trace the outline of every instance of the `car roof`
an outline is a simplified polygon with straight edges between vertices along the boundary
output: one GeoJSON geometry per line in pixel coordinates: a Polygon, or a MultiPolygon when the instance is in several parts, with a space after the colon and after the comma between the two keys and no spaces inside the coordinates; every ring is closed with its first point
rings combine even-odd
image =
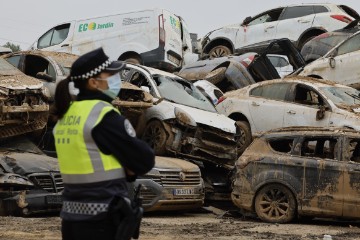
{"type": "Polygon", "coordinates": [[[183,78],[177,75],[164,71],[150,67],[145,66],[141,65],[134,64],[128,63],[125,64],[128,66],[136,66],[141,68],[147,71],[152,75],[156,75],[157,74],[166,76],[174,78],[179,78],[183,79],[183,78]]]}

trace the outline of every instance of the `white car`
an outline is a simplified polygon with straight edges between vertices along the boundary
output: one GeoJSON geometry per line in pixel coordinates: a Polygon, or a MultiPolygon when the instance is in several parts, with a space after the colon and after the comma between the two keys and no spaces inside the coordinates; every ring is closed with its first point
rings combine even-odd
{"type": "Polygon", "coordinates": [[[296,43],[297,48],[300,49],[311,38],[327,31],[331,31],[345,27],[349,23],[353,20],[359,17],[358,13],[349,7],[344,5],[340,5],[325,3],[323,4],[303,4],[280,7],[268,10],[253,17],[247,17],[243,22],[223,27],[219,29],[210,32],[204,36],[201,43],[202,47],[202,54],[212,57],[219,57],[234,53],[241,53],[249,51],[254,51],[265,48],[272,39],[287,38],[296,43]]]}
{"type": "Polygon", "coordinates": [[[121,75],[124,76],[124,81],[129,82],[147,91],[152,95],[155,102],[154,106],[146,109],[144,113],[134,125],[138,136],[145,140],[149,145],[153,147],[157,155],[174,155],[201,160],[212,163],[219,164],[225,167],[231,168],[237,158],[238,153],[237,149],[238,137],[236,122],[223,115],[218,113],[213,105],[191,82],[173,74],[156,69],[139,65],[127,64],[121,75]]]}
{"type": "Polygon", "coordinates": [[[206,80],[198,80],[193,83],[214,105],[216,105],[221,101],[224,94],[220,89],[213,84],[206,80]]]}
{"type": "Polygon", "coordinates": [[[306,65],[299,75],[304,76],[308,76],[325,79],[331,80],[341,84],[347,85],[355,88],[360,90],[360,78],[359,80],[360,72],[359,64],[360,58],[360,30],[348,38],[338,44],[322,57],[306,65]]]}
{"type": "Polygon", "coordinates": [[[267,56],[270,61],[277,71],[280,77],[282,78],[288,75],[294,71],[294,70],[293,66],[289,63],[289,60],[287,56],[283,55],[271,54],[267,54],[267,56]]]}
{"type": "Polygon", "coordinates": [[[350,87],[332,82],[318,79],[299,77],[270,80],[259,83],[231,92],[225,93],[226,99],[215,107],[218,111],[241,123],[239,126],[245,126],[242,132],[246,132],[246,143],[250,144],[252,136],[257,136],[262,132],[282,127],[299,126],[328,127],[346,127],[360,131],[360,98],[360,91],[350,87]]]}

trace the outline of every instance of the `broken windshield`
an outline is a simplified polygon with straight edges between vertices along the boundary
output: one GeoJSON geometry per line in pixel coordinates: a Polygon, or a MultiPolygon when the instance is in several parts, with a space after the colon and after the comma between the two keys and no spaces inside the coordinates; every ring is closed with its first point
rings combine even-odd
{"type": "Polygon", "coordinates": [[[201,92],[191,83],[185,80],[180,78],[176,78],[162,75],[154,75],[153,77],[157,85],[158,90],[163,98],[171,102],[172,102],[192,107],[212,112],[217,112],[213,106],[201,92]]]}
{"type": "Polygon", "coordinates": [[[357,90],[353,88],[339,87],[321,87],[320,89],[323,91],[326,96],[327,97],[336,105],[349,105],[351,106],[360,104],[360,95],[359,97],[360,92],[357,90]]]}

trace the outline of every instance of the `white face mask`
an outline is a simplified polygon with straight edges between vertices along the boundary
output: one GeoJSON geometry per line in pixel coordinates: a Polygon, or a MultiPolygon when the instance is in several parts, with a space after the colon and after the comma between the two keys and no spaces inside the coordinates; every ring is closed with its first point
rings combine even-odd
{"type": "Polygon", "coordinates": [[[118,95],[120,91],[122,83],[121,78],[119,73],[116,73],[116,74],[109,76],[111,77],[106,78],[108,82],[109,89],[105,90],[103,90],[103,93],[107,95],[113,99],[115,99],[118,95]]]}

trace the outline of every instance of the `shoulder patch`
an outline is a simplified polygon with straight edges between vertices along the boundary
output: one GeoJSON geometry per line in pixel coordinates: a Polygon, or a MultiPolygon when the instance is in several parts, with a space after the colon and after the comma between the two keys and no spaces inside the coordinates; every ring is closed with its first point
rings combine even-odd
{"type": "Polygon", "coordinates": [[[124,126],[126,131],[128,135],[132,137],[136,137],[136,133],[135,130],[132,125],[128,119],[125,119],[124,122],[124,126]]]}

